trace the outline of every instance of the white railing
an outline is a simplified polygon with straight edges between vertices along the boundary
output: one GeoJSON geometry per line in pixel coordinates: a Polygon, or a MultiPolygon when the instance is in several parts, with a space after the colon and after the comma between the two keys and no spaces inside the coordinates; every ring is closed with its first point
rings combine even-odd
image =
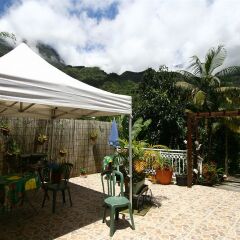
{"type": "Polygon", "coordinates": [[[171,163],[174,170],[174,176],[177,172],[178,174],[186,172],[187,160],[187,150],[170,150],[166,149],[148,148],[143,148],[146,150],[156,151],[160,153],[163,157],[165,157],[169,159],[171,159],[171,163]]]}

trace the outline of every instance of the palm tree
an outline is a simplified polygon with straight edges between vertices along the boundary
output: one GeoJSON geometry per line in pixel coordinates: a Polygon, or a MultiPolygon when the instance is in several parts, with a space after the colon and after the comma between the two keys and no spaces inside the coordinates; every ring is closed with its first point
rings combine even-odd
{"type": "Polygon", "coordinates": [[[190,66],[191,72],[185,70],[179,71],[182,73],[183,79],[177,82],[177,86],[178,86],[184,89],[191,90],[193,99],[194,106],[199,110],[211,111],[216,110],[224,109],[228,107],[234,103],[234,98],[237,98],[239,102],[239,98],[240,86],[234,86],[232,81],[231,81],[230,77],[240,74],[240,66],[234,66],[223,68],[222,67],[227,55],[227,50],[221,45],[216,48],[210,48],[205,57],[205,62],[201,62],[197,56],[192,56],[192,61],[190,66]]]}
{"type": "MultiPolygon", "coordinates": [[[[227,50],[221,45],[216,48],[210,48],[205,57],[205,61],[203,63],[197,56],[193,56],[189,67],[190,71],[183,70],[179,72],[182,74],[183,78],[182,80],[178,81],[176,85],[183,89],[190,90],[192,94],[193,106],[194,110],[199,111],[216,111],[221,110],[239,108],[240,98],[239,99],[240,90],[240,86],[233,84],[232,77],[240,75],[240,66],[231,66],[223,69],[223,65],[227,55],[227,50]]],[[[212,136],[213,133],[212,122],[208,122],[206,118],[205,127],[207,131],[208,141],[208,149],[207,158],[211,158],[212,136]]],[[[228,127],[230,124],[228,121],[228,127]]],[[[227,160],[227,153],[226,158],[227,160]]]]}

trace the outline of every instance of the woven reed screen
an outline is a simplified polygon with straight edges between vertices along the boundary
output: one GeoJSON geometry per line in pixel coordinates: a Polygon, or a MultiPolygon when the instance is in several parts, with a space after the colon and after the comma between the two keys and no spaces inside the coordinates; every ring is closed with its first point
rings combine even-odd
{"type": "Polygon", "coordinates": [[[100,172],[101,168],[102,160],[104,156],[112,153],[113,149],[108,144],[108,138],[111,127],[111,122],[102,122],[94,120],[67,120],[65,119],[49,121],[51,120],[43,120],[27,118],[0,118],[0,122],[8,125],[10,129],[9,136],[5,136],[0,132],[0,171],[3,172],[4,166],[4,160],[6,152],[4,148],[4,144],[10,137],[14,140],[21,150],[21,154],[36,153],[46,153],[48,156],[48,160],[58,162],[66,161],[74,164],[73,176],[78,176],[81,168],[85,168],[88,173],[93,173],[100,172]],[[48,140],[44,143],[42,145],[38,144],[36,140],[40,133],[47,136],[48,140]],[[66,156],[60,156],[60,150],[66,149],[66,156]],[[97,132],[97,138],[92,140],[91,135],[97,132]]]}

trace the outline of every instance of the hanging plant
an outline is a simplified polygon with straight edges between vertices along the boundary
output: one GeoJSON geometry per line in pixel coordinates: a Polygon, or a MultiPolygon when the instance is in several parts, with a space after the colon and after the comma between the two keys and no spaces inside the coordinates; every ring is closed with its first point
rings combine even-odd
{"type": "Polygon", "coordinates": [[[1,129],[2,134],[6,136],[9,135],[10,131],[10,129],[8,125],[9,124],[4,124],[3,122],[0,126],[0,131],[1,129]]]}
{"type": "Polygon", "coordinates": [[[15,140],[12,139],[12,140],[8,142],[6,151],[6,155],[11,156],[19,156],[21,153],[21,149],[20,147],[15,140]]]}
{"type": "Polygon", "coordinates": [[[96,140],[98,136],[98,131],[97,130],[93,130],[90,134],[90,140],[95,141],[96,141],[96,140]]]}
{"type": "Polygon", "coordinates": [[[67,150],[63,148],[59,150],[59,155],[62,157],[66,156],[67,152],[67,150]]]}
{"type": "Polygon", "coordinates": [[[45,143],[48,139],[48,137],[47,136],[43,134],[39,134],[37,138],[37,143],[41,145],[45,143]]]}

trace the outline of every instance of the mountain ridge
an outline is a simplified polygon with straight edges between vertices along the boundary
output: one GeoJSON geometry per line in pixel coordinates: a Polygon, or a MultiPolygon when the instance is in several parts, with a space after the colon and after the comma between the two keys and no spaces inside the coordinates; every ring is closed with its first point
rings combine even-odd
{"type": "MultiPolygon", "coordinates": [[[[107,73],[103,70],[98,67],[94,67],[78,66],[67,65],[58,53],[52,46],[39,42],[36,44],[36,48],[41,56],[42,57],[51,64],[67,74],[72,77],[85,83],[98,88],[115,93],[124,94],[133,92],[137,88],[138,84],[141,80],[145,71],[140,72],[136,72],[126,71],[122,74],[112,73],[107,73]]],[[[4,55],[14,48],[5,40],[0,38],[0,57],[4,55]]]]}

